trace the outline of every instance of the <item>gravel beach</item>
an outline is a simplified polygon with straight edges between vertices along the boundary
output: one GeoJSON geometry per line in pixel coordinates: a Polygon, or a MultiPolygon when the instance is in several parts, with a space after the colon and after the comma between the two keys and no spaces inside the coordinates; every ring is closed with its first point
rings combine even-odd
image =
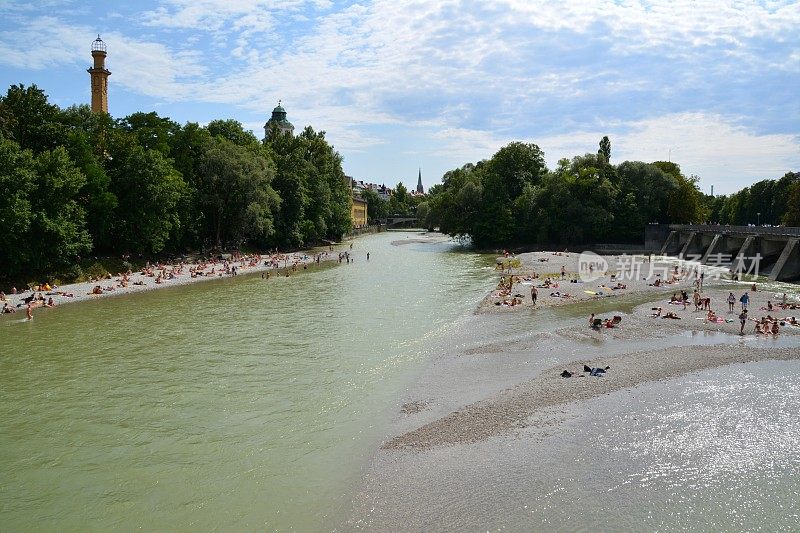
{"type": "MultiPolygon", "coordinates": [[[[138,270],[129,274],[127,283],[122,284],[120,272],[110,278],[52,287],[50,291],[35,291],[27,290],[13,294],[5,293],[5,302],[18,313],[0,315],[0,319],[25,314],[26,306],[24,300],[34,294],[41,294],[45,299],[52,298],[56,306],[109,297],[115,297],[136,293],[232,277],[232,273],[224,271],[225,265],[236,268],[236,275],[252,275],[262,273],[285,276],[287,271],[294,273],[305,268],[311,268],[319,255],[320,263],[325,262],[338,261],[338,251],[313,250],[284,254],[247,256],[240,259],[227,261],[223,259],[213,261],[152,265],[152,274],[145,274],[143,270],[138,270]],[[164,277],[157,284],[158,273],[172,273],[164,277]],[[99,293],[92,292],[98,285],[101,289],[99,293]],[[202,275],[191,275],[193,270],[202,275]]],[[[34,309],[34,314],[48,311],[40,305],[34,309]]],[[[358,252],[358,257],[362,256],[366,252],[358,252]]]]}
{"type": "MultiPolygon", "coordinates": [[[[496,272],[506,280],[478,303],[475,314],[462,331],[440,345],[439,354],[400,398],[388,433],[365,470],[360,494],[353,503],[353,512],[344,529],[390,530],[404,524],[414,530],[450,530],[456,524],[481,529],[503,522],[503,509],[509,500],[480,495],[526,492],[513,472],[530,470],[531,453],[544,457],[560,457],[560,436],[573,418],[586,419],[597,401],[633,391],[646,391],[661,383],[671,384],[705,372],[737,373],[748,365],[771,361],[796,366],[800,358],[800,327],[788,325],[789,318],[800,320],[800,309],[788,308],[799,303],[797,285],[756,282],[734,282],[721,280],[721,269],[707,268],[698,271],[667,258],[656,266],[622,257],[603,257],[609,267],[590,280],[571,284],[570,279],[581,281],[578,254],[537,252],[497,259],[498,263],[515,260],[513,286],[507,292],[509,270],[496,272]],[[748,293],[750,319],[769,316],[785,321],[778,335],[755,334],[753,321],[747,321],[743,335],[739,334],[740,295],[748,293]],[[705,277],[700,295],[720,319],[708,321],[708,309],[696,309],[692,299],[700,271],[705,277]],[[602,319],[619,316],[622,320],[613,328],[590,329],[588,320],[591,313],[602,319]],[[414,495],[430,495],[443,485],[446,502],[425,504],[414,495]],[[679,295],[685,290],[690,298],[688,305],[669,303],[673,294],[679,295]],[[591,376],[584,367],[607,369],[600,378],[591,376]],[[457,511],[456,501],[472,501],[474,506],[457,511]],[[530,288],[538,287],[537,305],[531,303],[530,288]],[[727,296],[734,293],[734,311],[729,310],[727,296]],[[426,505],[438,510],[415,514],[426,505]],[[502,303],[516,297],[520,302],[513,306],[502,303]],[[788,307],[779,309],[785,291],[788,307]],[[516,459],[503,457],[513,447],[516,459]],[[634,270],[654,267],[650,274],[634,270]],[[495,501],[489,508],[480,502],[495,501]],[[674,319],[662,317],[673,312],[674,319]],[[490,466],[503,464],[498,471],[490,466]]],[[[542,463],[536,469],[534,499],[548,496],[547,479],[557,477],[565,465],[542,463]]],[[[664,400],[675,403],[688,392],[675,391],[664,400]]]]}

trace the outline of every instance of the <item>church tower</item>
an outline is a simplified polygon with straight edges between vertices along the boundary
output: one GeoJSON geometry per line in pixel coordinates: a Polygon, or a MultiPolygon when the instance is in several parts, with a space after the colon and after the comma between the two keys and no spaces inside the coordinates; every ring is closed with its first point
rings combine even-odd
{"type": "Polygon", "coordinates": [[[86,70],[90,73],[91,81],[91,108],[93,112],[97,112],[108,113],[108,76],[112,73],[105,68],[105,60],[107,53],[106,45],[98,35],[97,39],[93,41],[91,48],[91,52],[93,59],[93,67],[86,70]]]}
{"type": "Polygon", "coordinates": [[[286,134],[293,135],[294,127],[287,119],[287,111],[282,107],[280,99],[277,106],[273,109],[271,118],[266,123],[264,127],[265,131],[265,139],[268,139],[274,127],[279,134],[286,134]]]}
{"type": "Polygon", "coordinates": [[[419,194],[424,194],[424,190],[421,178],[421,167],[419,170],[417,187],[416,188],[416,193],[419,194]]]}

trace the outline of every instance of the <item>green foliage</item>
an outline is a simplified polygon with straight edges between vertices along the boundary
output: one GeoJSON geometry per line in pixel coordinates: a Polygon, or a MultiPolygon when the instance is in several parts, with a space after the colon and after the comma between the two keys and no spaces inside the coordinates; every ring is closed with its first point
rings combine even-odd
{"type": "Polygon", "coordinates": [[[609,164],[611,155],[611,144],[609,138],[605,135],[601,140],[599,144],[598,156],[598,160],[605,164],[609,164]]]}
{"type": "Polygon", "coordinates": [[[272,185],[282,199],[279,214],[276,220],[276,239],[281,246],[295,247],[325,239],[337,240],[352,228],[350,213],[352,202],[350,190],[341,167],[341,156],[325,141],[324,132],[316,132],[308,126],[301,134],[295,137],[288,135],[271,135],[265,144],[275,162],[276,174],[272,185]]]}
{"type": "Polygon", "coordinates": [[[136,140],[137,144],[146,150],[155,150],[166,156],[171,156],[171,141],[180,129],[180,125],[169,119],[160,117],[156,112],[147,113],[137,112],[117,121],[117,127],[123,131],[131,133],[136,140]]]}
{"type": "Polygon", "coordinates": [[[794,182],[789,188],[787,199],[787,207],[782,219],[783,224],[796,227],[800,225],[800,182],[794,182]]]}
{"type": "Polygon", "coordinates": [[[277,211],[280,199],[270,185],[274,172],[272,164],[258,144],[249,148],[237,145],[220,135],[208,140],[199,163],[197,187],[197,200],[209,226],[205,233],[213,236],[216,247],[221,248],[227,245],[237,247],[247,241],[265,242],[274,232],[273,212],[277,211]]]}
{"type": "Polygon", "coordinates": [[[625,162],[617,166],[610,165],[611,142],[604,136],[597,153],[560,160],[555,170],[549,172],[544,164],[544,156],[535,144],[512,143],[500,149],[490,160],[468,165],[444,174],[441,185],[432,188],[422,211],[424,224],[459,238],[468,237],[479,247],[504,246],[511,244],[562,244],[608,242],[641,242],[645,225],[650,222],[704,221],[712,211],[707,198],[698,190],[696,177],[684,177],[677,165],[670,163],[625,162]]]}
{"type": "Polygon", "coordinates": [[[783,223],[787,213],[791,210],[790,201],[793,188],[800,180],[800,173],[788,172],[778,180],[762,180],[725,198],[724,203],[720,211],[720,222],[735,225],[744,225],[756,223],[775,225],[783,223]]]}
{"type": "Polygon", "coordinates": [[[117,155],[112,172],[112,191],[119,201],[116,212],[112,233],[121,251],[138,251],[150,254],[158,253],[164,250],[169,242],[179,240],[181,228],[180,204],[188,193],[187,186],[180,174],[172,166],[170,161],[163,156],[161,152],[136,145],[129,151],[117,155]]]}
{"type": "Polygon", "coordinates": [[[117,121],[103,113],[93,113],[88,106],[73,106],[63,110],[49,103],[46,95],[37,86],[12,86],[0,100],[0,279],[24,274],[43,275],[59,271],[66,277],[82,276],[80,256],[94,250],[110,254],[138,254],[177,253],[206,246],[229,247],[297,247],[340,237],[351,229],[351,193],[342,169],[342,158],[325,139],[325,134],[307,127],[299,136],[275,135],[264,145],[236,120],[213,120],[204,128],[193,122],[182,126],[156,113],[134,113],[117,121]]]}
{"type": "Polygon", "coordinates": [[[38,272],[56,272],[67,267],[91,248],[91,239],[85,228],[85,213],[76,198],[85,183],[85,178],[70,160],[66,150],[59,147],[52,151],[45,151],[35,156],[28,150],[21,150],[18,144],[0,136],[0,263],[7,274],[18,275],[28,270],[38,272]]]}
{"type": "Polygon", "coordinates": [[[367,201],[368,221],[372,222],[377,220],[386,218],[389,213],[389,201],[383,200],[377,192],[371,189],[364,189],[361,193],[362,198],[367,201]]]}
{"type": "Polygon", "coordinates": [[[36,153],[47,150],[51,150],[58,146],[63,133],[63,125],[58,121],[59,110],[57,106],[48,103],[46,94],[35,85],[27,87],[21,84],[11,86],[4,97],[0,97],[0,134],[16,143],[23,149],[29,149],[36,153]]]}
{"type": "Polygon", "coordinates": [[[241,146],[252,146],[260,144],[257,138],[252,132],[244,130],[241,123],[233,119],[225,120],[214,120],[208,123],[206,129],[210,135],[215,137],[219,136],[224,138],[236,145],[241,146]]]}

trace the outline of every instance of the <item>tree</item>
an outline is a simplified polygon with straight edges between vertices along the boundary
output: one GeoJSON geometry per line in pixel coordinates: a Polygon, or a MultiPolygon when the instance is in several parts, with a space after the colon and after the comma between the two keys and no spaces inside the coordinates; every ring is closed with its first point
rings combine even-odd
{"type": "Polygon", "coordinates": [[[87,228],[95,245],[108,250],[112,243],[108,239],[114,216],[114,211],[117,205],[117,197],[110,191],[111,181],[103,166],[96,156],[94,148],[89,139],[89,134],[82,130],[74,130],[69,132],[65,141],[70,158],[85,177],[85,182],[79,194],[79,201],[86,214],[87,228]]]}
{"type": "Polygon", "coordinates": [[[27,87],[21,84],[10,86],[5,97],[0,97],[0,134],[15,142],[23,149],[29,149],[36,153],[53,149],[59,145],[63,135],[63,127],[58,119],[59,111],[58,107],[49,103],[47,95],[35,85],[27,87]]]}
{"type": "Polygon", "coordinates": [[[208,220],[213,241],[218,248],[228,245],[238,246],[248,240],[264,243],[274,232],[273,214],[279,206],[280,199],[270,185],[274,174],[272,162],[257,150],[240,146],[221,136],[209,139],[199,165],[199,203],[208,220]]]}
{"type": "Polygon", "coordinates": [[[408,190],[402,182],[400,182],[396,185],[394,193],[391,198],[395,211],[391,214],[400,214],[404,215],[408,214],[408,208],[410,196],[408,190]]]}
{"type": "Polygon", "coordinates": [[[668,207],[670,194],[678,187],[676,179],[653,164],[626,161],[617,167],[620,192],[624,196],[632,192],[636,200],[637,215],[629,214],[634,219],[621,220],[622,228],[636,228],[636,235],[640,233],[639,228],[643,228],[645,224],[652,222],[669,223],[668,207]]]}
{"type": "Polygon", "coordinates": [[[611,144],[609,138],[606,136],[604,136],[599,143],[598,158],[602,163],[608,164],[610,163],[611,149],[611,144]]]}
{"type": "Polygon", "coordinates": [[[207,131],[213,136],[220,136],[237,145],[242,146],[252,146],[260,144],[255,135],[250,131],[246,131],[241,123],[233,119],[225,120],[214,120],[208,123],[206,127],[207,131]]]}
{"type": "Polygon", "coordinates": [[[367,206],[368,220],[372,222],[377,220],[386,218],[388,215],[388,201],[383,200],[377,192],[371,189],[364,189],[361,193],[361,198],[367,201],[367,206]]]}
{"type": "Polygon", "coordinates": [[[33,221],[33,210],[30,197],[35,188],[35,173],[33,167],[33,157],[30,151],[22,151],[18,144],[0,135],[0,269],[0,274],[15,275],[23,271],[29,263],[30,250],[29,230],[33,221]]]}
{"type": "Polygon", "coordinates": [[[114,157],[115,164],[112,173],[112,189],[119,202],[112,232],[117,241],[117,250],[141,253],[154,254],[163,251],[170,241],[179,240],[181,228],[180,207],[187,194],[186,184],[181,176],[160,151],[144,148],[135,144],[128,149],[130,145],[123,143],[122,146],[126,148],[114,157]]]}
{"type": "Polygon", "coordinates": [[[91,240],[85,228],[84,212],[76,199],[85,181],[83,175],[71,162],[67,153],[63,148],[42,152],[34,157],[31,151],[20,149],[19,145],[0,136],[0,260],[6,275],[35,275],[55,273],[75,263],[78,257],[91,249],[91,240]]]}
{"type": "Polygon", "coordinates": [[[679,165],[669,162],[658,161],[652,164],[674,178],[677,186],[669,191],[667,212],[671,223],[700,223],[708,220],[710,213],[704,200],[704,196],[697,185],[699,180],[696,176],[686,177],[681,173],[679,165]]]}
{"type": "Polygon", "coordinates": [[[518,142],[513,142],[499,149],[488,162],[487,177],[493,177],[490,181],[494,183],[498,189],[495,196],[509,200],[516,198],[521,194],[526,184],[536,185],[547,170],[544,158],[544,154],[537,145],[518,142]]]}
{"type": "Polygon", "coordinates": [[[795,182],[789,189],[786,202],[786,210],[782,218],[782,223],[788,226],[796,227],[800,226],[800,182],[795,182]]]}
{"type": "Polygon", "coordinates": [[[124,131],[132,133],[136,140],[138,145],[147,150],[156,150],[166,156],[170,156],[171,152],[172,140],[180,130],[180,125],[170,119],[161,117],[155,112],[144,113],[138,111],[118,121],[118,127],[124,131]]]}

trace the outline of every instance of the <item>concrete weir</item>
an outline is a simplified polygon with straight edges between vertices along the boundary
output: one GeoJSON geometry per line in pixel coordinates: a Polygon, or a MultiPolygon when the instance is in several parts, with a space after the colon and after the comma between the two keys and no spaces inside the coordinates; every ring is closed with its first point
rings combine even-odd
{"type": "Polygon", "coordinates": [[[772,281],[791,281],[800,279],[800,228],[790,227],[723,226],[717,225],[669,225],[668,230],[662,225],[653,225],[647,230],[660,235],[668,234],[660,249],[661,255],[678,255],[688,260],[697,260],[704,264],[723,266],[730,266],[731,270],[749,274],[767,275],[772,281]]]}

